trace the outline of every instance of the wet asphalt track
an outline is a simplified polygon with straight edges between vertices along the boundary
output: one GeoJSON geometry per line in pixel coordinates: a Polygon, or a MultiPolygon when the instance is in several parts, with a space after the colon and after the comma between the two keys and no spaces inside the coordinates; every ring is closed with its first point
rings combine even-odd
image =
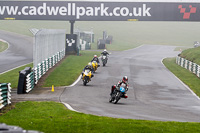
{"type": "Polygon", "coordinates": [[[7,41],[9,43],[9,47],[6,51],[2,52],[0,52],[0,73],[2,73],[9,70],[22,65],[29,63],[33,61],[33,38],[31,37],[17,34],[5,31],[1,31],[0,29],[0,39],[7,41]]]}
{"type": "Polygon", "coordinates": [[[174,57],[179,53],[172,50],[176,47],[170,46],[148,45],[144,45],[142,46],[131,50],[120,52],[114,52],[109,58],[108,63],[106,67],[100,67],[91,82],[87,86],[83,86],[82,81],[79,81],[74,87],[68,88],[67,87],[61,97],[61,101],[69,104],[76,110],[85,113],[103,116],[116,117],[121,118],[140,119],[151,120],[191,122],[200,122],[200,100],[189,91],[171,72],[167,70],[161,62],[162,59],[166,57],[174,57]],[[111,85],[115,84],[126,74],[129,78],[129,84],[128,99],[121,99],[117,104],[113,104],[108,102],[111,85]]]}
{"type": "MultiPolygon", "coordinates": [[[[83,86],[80,80],[75,86],[70,88],[68,87],[61,96],[61,101],[70,104],[75,109],[81,112],[86,113],[103,116],[137,119],[170,121],[185,121],[200,122],[200,100],[195,97],[177,78],[162,65],[161,60],[165,57],[174,57],[179,53],[173,51],[175,47],[171,46],[145,45],[138,48],[121,52],[114,52],[110,57],[106,67],[100,67],[91,82],[87,86],[83,86]],[[117,105],[108,102],[111,85],[115,84],[126,74],[129,78],[129,84],[128,99],[121,99],[117,105]]],[[[32,37],[25,36],[5,31],[0,31],[0,39],[6,40],[10,45],[9,49],[1,53],[0,54],[0,73],[21,65],[32,62],[32,37]]]]}

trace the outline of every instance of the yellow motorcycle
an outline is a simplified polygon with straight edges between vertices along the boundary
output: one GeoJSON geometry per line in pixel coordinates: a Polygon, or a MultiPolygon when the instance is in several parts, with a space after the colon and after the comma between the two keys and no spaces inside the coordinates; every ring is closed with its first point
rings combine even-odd
{"type": "Polygon", "coordinates": [[[94,72],[97,70],[98,64],[96,61],[92,61],[92,65],[94,72]]]}
{"type": "Polygon", "coordinates": [[[91,79],[93,76],[90,70],[86,69],[83,73],[82,77],[83,83],[83,85],[87,86],[86,85],[90,80],[91,82],[91,79]]]}

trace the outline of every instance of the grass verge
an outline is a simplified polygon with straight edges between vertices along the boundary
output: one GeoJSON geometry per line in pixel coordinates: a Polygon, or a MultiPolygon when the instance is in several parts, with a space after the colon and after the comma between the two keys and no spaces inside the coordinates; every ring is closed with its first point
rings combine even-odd
{"type": "Polygon", "coordinates": [[[140,120],[124,119],[105,117],[101,117],[88,114],[79,113],[71,111],[65,108],[61,103],[51,102],[32,102],[28,101],[26,102],[22,102],[16,104],[14,109],[4,114],[0,118],[0,122],[6,123],[8,125],[14,125],[19,126],[26,130],[36,130],[41,131],[47,133],[56,133],[54,132],[61,133],[71,132],[98,133],[120,132],[127,133],[134,132],[141,133],[149,132],[148,133],[172,132],[176,132],[193,133],[200,132],[200,123],[186,122],[166,122],[154,121],[140,120]]]}
{"type": "Polygon", "coordinates": [[[33,63],[29,64],[28,64],[24,66],[20,67],[10,71],[3,74],[0,74],[0,82],[3,83],[11,83],[11,87],[13,88],[17,88],[18,85],[19,71],[23,70],[25,67],[33,67],[33,63]]]}
{"type": "Polygon", "coordinates": [[[200,57],[199,59],[200,55],[200,47],[196,47],[198,48],[193,48],[187,49],[182,52],[180,56],[186,59],[198,64],[199,66],[200,64],[200,57]]]}
{"type": "Polygon", "coordinates": [[[71,55],[64,60],[53,72],[51,72],[45,81],[43,87],[51,87],[52,85],[57,86],[67,86],[73,83],[78,77],[81,73],[83,69],[92,59],[95,54],[99,56],[100,54],[100,52],[96,51],[81,51],[81,56],[79,56],[71,55]]]}
{"type": "MultiPolygon", "coordinates": [[[[94,55],[95,54],[99,56],[100,54],[100,52],[96,51],[81,51],[81,56],[71,55],[68,57],[51,73],[49,75],[45,81],[43,87],[51,87],[52,85],[57,86],[67,86],[73,83],[78,77],[82,71],[83,69],[87,64],[87,63],[91,61],[94,55]]],[[[3,83],[11,83],[11,87],[13,88],[17,88],[18,85],[19,71],[23,70],[26,67],[33,67],[32,63],[15,69],[0,75],[0,82],[3,83]]]]}
{"type": "Polygon", "coordinates": [[[0,52],[1,52],[7,49],[8,48],[8,44],[0,41],[0,52]]]}
{"type": "Polygon", "coordinates": [[[177,59],[173,58],[167,58],[163,60],[164,65],[175,75],[189,87],[190,87],[190,90],[191,88],[193,92],[197,94],[196,95],[200,97],[200,79],[194,74],[186,69],[181,67],[182,66],[177,65],[175,61],[177,59]]]}

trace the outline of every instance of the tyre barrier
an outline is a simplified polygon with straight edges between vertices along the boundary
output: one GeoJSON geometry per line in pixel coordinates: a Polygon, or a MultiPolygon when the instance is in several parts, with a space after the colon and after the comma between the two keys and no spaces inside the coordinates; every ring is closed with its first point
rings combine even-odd
{"type": "Polygon", "coordinates": [[[0,109],[1,109],[7,105],[12,103],[11,102],[10,99],[11,101],[11,93],[10,95],[11,91],[11,86],[10,85],[12,84],[8,83],[0,83],[0,109]]]}
{"type": "Polygon", "coordinates": [[[31,67],[27,67],[23,70],[19,72],[19,76],[18,85],[17,94],[20,94],[29,93],[34,87],[38,82],[41,77],[51,68],[61,60],[61,59],[65,57],[65,50],[63,50],[59,52],[38,64],[35,68],[31,69],[31,67]]]}
{"type": "Polygon", "coordinates": [[[42,132],[30,130],[24,130],[20,127],[16,126],[7,125],[3,123],[1,124],[0,125],[0,132],[3,133],[42,133],[42,132]]]}
{"type": "Polygon", "coordinates": [[[27,93],[31,91],[34,87],[35,86],[34,79],[34,75],[33,71],[29,73],[26,77],[26,91],[25,89],[26,93],[27,93]]]}
{"type": "Polygon", "coordinates": [[[31,73],[31,67],[26,67],[24,70],[20,71],[19,72],[19,76],[18,85],[17,94],[21,94],[26,93],[27,85],[27,80],[30,79],[31,78],[29,74],[31,73]],[[27,76],[29,76],[28,79],[27,78],[27,76]]]}
{"type": "Polygon", "coordinates": [[[193,73],[197,76],[200,77],[200,66],[197,64],[185,59],[186,58],[183,58],[179,56],[176,58],[176,63],[182,67],[186,69],[187,69],[193,73]]]}
{"type": "Polygon", "coordinates": [[[57,53],[51,57],[50,57],[42,62],[43,63],[39,63],[34,69],[33,67],[33,71],[35,79],[35,84],[37,84],[39,80],[42,76],[43,75],[51,68],[57,64],[61,59],[65,57],[65,50],[63,50],[57,53]]]}

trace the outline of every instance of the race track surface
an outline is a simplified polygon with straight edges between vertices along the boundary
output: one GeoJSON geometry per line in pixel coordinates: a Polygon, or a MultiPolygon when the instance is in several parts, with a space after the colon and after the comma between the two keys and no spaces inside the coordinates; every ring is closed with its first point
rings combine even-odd
{"type": "Polygon", "coordinates": [[[66,88],[64,92],[61,97],[61,101],[69,104],[76,110],[85,113],[103,116],[115,117],[120,118],[140,119],[151,120],[169,121],[194,122],[200,122],[200,101],[197,97],[192,94],[190,90],[181,83],[161,62],[162,59],[166,57],[174,57],[179,53],[176,51],[174,51],[174,46],[145,45],[144,45],[142,46],[131,50],[120,52],[115,52],[110,55],[107,66],[98,68],[98,69],[91,81],[87,86],[83,86],[81,79],[75,86],[66,88]],[[117,104],[109,103],[109,97],[111,86],[117,83],[126,74],[129,78],[129,84],[128,99],[121,99],[117,104]]]}
{"type": "Polygon", "coordinates": [[[9,70],[22,65],[29,63],[33,61],[33,38],[31,37],[17,34],[5,31],[1,31],[0,29],[0,39],[7,41],[9,43],[9,47],[6,51],[0,52],[0,73],[2,73],[9,70]]]}

